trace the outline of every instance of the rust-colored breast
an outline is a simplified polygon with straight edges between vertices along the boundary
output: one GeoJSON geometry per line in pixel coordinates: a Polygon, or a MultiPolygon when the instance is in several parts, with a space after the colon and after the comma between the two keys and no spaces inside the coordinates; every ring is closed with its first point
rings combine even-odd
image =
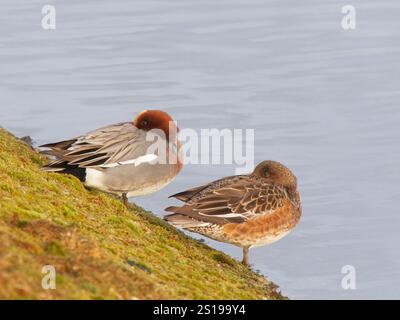
{"type": "Polygon", "coordinates": [[[223,226],[222,230],[226,237],[228,239],[233,243],[244,246],[249,245],[254,246],[271,243],[278,240],[294,228],[299,221],[301,213],[299,209],[293,205],[290,201],[286,200],[283,206],[270,213],[267,213],[254,218],[242,223],[229,223],[223,226]]]}

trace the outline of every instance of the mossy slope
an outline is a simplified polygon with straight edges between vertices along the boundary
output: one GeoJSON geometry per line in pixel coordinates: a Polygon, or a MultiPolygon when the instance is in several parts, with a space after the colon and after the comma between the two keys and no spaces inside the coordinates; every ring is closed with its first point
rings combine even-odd
{"type": "Polygon", "coordinates": [[[119,200],[99,191],[88,190],[73,176],[46,173],[39,170],[44,159],[27,145],[0,128],[0,299],[278,299],[282,298],[273,284],[224,254],[212,249],[185,236],[149,213],[133,205],[130,210],[126,209],[119,200]],[[57,272],[56,290],[42,290],[43,265],[53,265],[57,272]]]}

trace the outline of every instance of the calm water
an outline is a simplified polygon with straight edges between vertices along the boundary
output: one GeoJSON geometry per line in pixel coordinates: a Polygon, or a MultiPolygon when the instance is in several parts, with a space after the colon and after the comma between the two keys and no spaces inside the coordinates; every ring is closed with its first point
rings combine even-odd
{"type": "MultiPolygon", "coordinates": [[[[38,144],[74,136],[109,123],[131,120],[139,110],[154,107],[165,109],[177,119],[181,128],[254,128],[256,136],[256,162],[266,159],[275,159],[287,164],[298,175],[303,201],[303,218],[295,231],[278,243],[251,250],[252,265],[280,285],[284,294],[292,298],[400,298],[399,212],[400,190],[400,128],[400,4],[397,0],[371,1],[350,1],[357,8],[357,30],[345,32],[341,27],[341,3],[337,1],[228,0],[110,1],[55,1],[57,13],[57,30],[45,31],[40,27],[42,1],[3,0],[0,17],[0,125],[19,135],[31,135],[38,144]],[[341,289],[341,268],[349,263],[357,269],[357,290],[341,289]]],[[[163,215],[163,208],[174,203],[166,195],[235,172],[232,166],[193,166],[186,166],[174,183],[155,195],[135,200],[158,215],[163,215]]],[[[237,258],[241,258],[241,249],[207,240],[209,244],[237,258]]]]}

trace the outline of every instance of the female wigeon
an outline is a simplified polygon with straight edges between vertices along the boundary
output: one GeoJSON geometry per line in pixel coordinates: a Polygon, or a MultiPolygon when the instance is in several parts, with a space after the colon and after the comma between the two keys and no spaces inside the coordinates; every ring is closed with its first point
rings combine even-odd
{"type": "Polygon", "coordinates": [[[48,144],[41,146],[50,149],[43,152],[56,158],[43,168],[48,171],[71,174],[79,178],[85,185],[122,196],[125,205],[128,204],[128,197],[145,195],[157,191],[171,182],[177,175],[183,166],[179,156],[179,144],[176,138],[178,129],[170,116],[165,112],[158,110],[145,110],[137,115],[133,122],[127,122],[110,125],[69,140],[48,144]],[[162,147],[155,147],[155,143],[162,147]]]}
{"type": "Polygon", "coordinates": [[[165,220],[177,227],[201,234],[216,240],[233,244],[243,248],[243,264],[249,265],[248,251],[250,247],[260,246],[272,243],[287,235],[298,223],[301,215],[301,207],[300,196],[297,190],[297,180],[293,173],[285,166],[275,161],[264,161],[259,164],[251,174],[245,175],[230,176],[171,196],[185,202],[184,206],[178,207],[172,206],[164,210],[175,213],[165,216],[165,220]]]}

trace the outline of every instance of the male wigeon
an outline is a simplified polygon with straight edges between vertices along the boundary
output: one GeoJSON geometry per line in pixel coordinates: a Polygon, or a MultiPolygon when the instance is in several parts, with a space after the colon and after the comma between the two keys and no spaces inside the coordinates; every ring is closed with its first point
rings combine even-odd
{"type": "Polygon", "coordinates": [[[178,129],[170,116],[165,112],[158,110],[145,110],[137,115],[133,122],[127,122],[110,125],[69,140],[47,144],[40,147],[49,148],[45,153],[55,157],[55,159],[43,168],[47,171],[71,174],[79,178],[85,185],[122,196],[124,205],[128,205],[128,197],[146,195],[159,190],[171,182],[177,175],[183,166],[179,156],[179,144],[176,138],[178,129]],[[165,148],[155,148],[155,141],[165,148]]]}
{"type": "Polygon", "coordinates": [[[168,222],[177,227],[201,234],[215,240],[232,244],[243,248],[243,261],[244,265],[249,265],[249,248],[273,243],[288,234],[299,222],[301,214],[301,207],[300,196],[297,190],[297,180],[294,174],[285,166],[275,161],[262,161],[251,174],[226,177],[212,182],[171,196],[186,203],[181,207],[173,206],[164,210],[175,213],[164,217],[168,222]]]}

